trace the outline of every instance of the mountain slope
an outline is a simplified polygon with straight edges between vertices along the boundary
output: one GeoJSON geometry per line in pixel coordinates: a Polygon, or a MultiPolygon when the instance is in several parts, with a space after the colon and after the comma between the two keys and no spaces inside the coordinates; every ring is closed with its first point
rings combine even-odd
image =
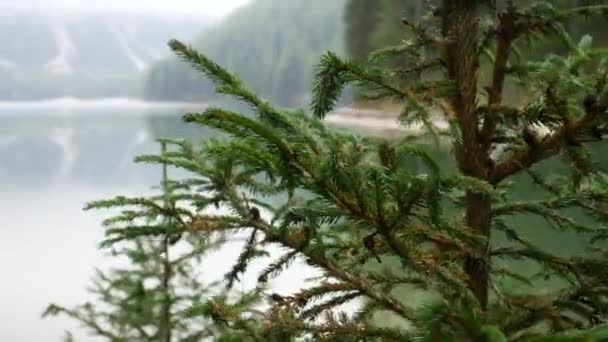
{"type": "MultiPolygon", "coordinates": [[[[198,50],[239,75],[251,88],[279,105],[292,106],[304,103],[311,84],[313,68],[325,51],[330,50],[340,53],[343,49],[342,45],[344,0],[255,0],[245,6],[240,8],[218,25],[205,32],[191,44],[198,50]]],[[[174,100],[195,100],[210,101],[217,100],[208,82],[201,77],[183,62],[171,58],[155,65],[147,77],[145,88],[146,96],[151,99],[174,100]]]]}
{"type": "Polygon", "coordinates": [[[14,10],[3,12],[0,16],[0,76],[3,80],[0,84],[0,100],[31,99],[64,96],[116,96],[137,94],[140,76],[155,62],[167,56],[166,41],[175,37],[187,39],[206,27],[207,18],[193,17],[161,16],[150,14],[107,13],[68,15],[53,15],[33,10],[14,10]]]}

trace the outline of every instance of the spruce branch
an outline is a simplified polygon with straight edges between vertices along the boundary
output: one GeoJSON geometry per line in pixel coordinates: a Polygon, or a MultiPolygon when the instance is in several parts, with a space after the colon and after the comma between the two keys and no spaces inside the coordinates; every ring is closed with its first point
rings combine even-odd
{"type": "Polygon", "coordinates": [[[324,118],[334,107],[339,95],[344,87],[349,83],[358,81],[384,92],[389,95],[399,99],[410,98],[412,95],[398,89],[387,82],[382,74],[372,69],[366,69],[352,62],[348,62],[341,59],[332,52],[328,52],[322,58],[315,70],[315,74],[313,86],[312,109],[315,116],[319,118],[324,118]]]}
{"type": "Polygon", "coordinates": [[[517,173],[525,168],[528,168],[542,160],[558,153],[562,146],[562,144],[566,137],[575,134],[596,123],[599,113],[595,112],[585,113],[579,120],[574,120],[571,124],[562,128],[558,131],[543,139],[540,143],[538,150],[528,149],[523,150],[515,154],[497,165],[495,170],[490,179],[491,184],[497,184],[508,177],[517,173]]]}
{"type": "Polygon", "coordinates": [[[190,47],[176,40],[171,40],[169,43],[170,48],[181,58],[190,63],[195,68],[215,83],[217,92],[237,98],[255,109],[260,120],[276,128],[281,128],[290,132],[296,131],[285,114],[273,108],[268,102],[263,100],[246,88],[240,79],[217,64],[207,57],[190,47]]]}
{"type": "Polygon", "coordinates": [[[319,315],[336,307],[342,305],[360,297],[361,293],[357,291],[354,292],[338,295],[324,302],[313,305],[300,313],[299,316],[300,319],[305,319],[311,320],[318,317],[319,315]]]}
{"type": "Polygon", "coordinates": [[[267,282],[269,277],[274,276],[281,272],[284,268],[288,267],[291,262],[296,258],[300,251],[301,250],[295,250],[285,254],[275,262],[271,264],[265,269],[263,271],[258,277],[258,282],[263,283],[267,282]]]}
{"type": "MultiPolygon", "coordinates": [[[[394,311],[403,317],[411,320],[414,316],[413,311],[404,306],[391,296],[383,293],[375,288],[374,286],[362,277],[346,270],[342,268],[330,260],[325,256],[319,253],[308,253],[307,257],[313,265],[325,270],[330,275],[335,278],[351,284],[361,291],[365,295],[376,300],[384,305],[389,310],[394,311]]],[[[278,233],[271,233],[276,230],[264,223],[259,222],[254,224],[254,227],[266,233],[268,241],[278,243],[293,250],[297,250],[300,246],[295,242],[278,233]]]]}
{"type": "Polygon", "coordinates": [[[572,198],[564,197],[562,198],[545,201],[526,203],[513,203],[497,207],[493,211],[493,216],[497,218],[503,216],[521,214],[531,214],[536,215],[548,221],[550,224],[559,228],[566,228],[575,230],[578,233],[591,233],[597,230],[578,223],[558,211],[559,210],[574,207],[579,207],[579,198],[572,198]]]}
{"type": "Polygon", "coordinates": [[[95,333],[99,335],[107,338],[113,341],[126,341],[126,340],[114,334],[108,329],[101,326],[93,319],[87,317],[77,311],[68,309],[54,304],[50,304],[47,308],[42,315],[42,319],[51,316],[57,316],[61,314],[64,314],[81,322],[91,329],[95,331],[95,333]]]}
{"type": "Polygon", "coordinates": [[[524,248],[518,249],[506,247],[498,248],[491,252],[492,257],[499,258],[526,258],[535,261],[552,269],[562,275],[572,275],[577,280],[579,284],[585,284],[584,280],[578,271],[574,263],[567,260],[544,252],[533,248],[524,248]]]}
{"type": "Polygon", "coordinates": [[[230,272],[226,274],[225,278],[228,281],[227,288],[231,290],[234,285],[235,281],[239,280],[239,275],[245,272],[250,261],[254,258],[260,256],[260,251],[257,250],[256,245],[257,230],[254,229],[251,234],[242,252],[239,256],[237,261],[230,272]]]}
{"type": "Polygon", "coordinates": [[[487,148],[491,142],[496,126],[496,114],[493,109],[501,104],[504,87],[508,61],[512,44],[516,39],[518,34],[516,24],[516,17],[512,9],[499,15],[499,23],[496,31],[497,45],[494,61],[492,83],[489,89],[489,93],[488,106],[491,110],[484,119],[483,125],[481,131],[481,138],[487,148]]]}
{"type": "Polygon", "coordinates": [[[440,48],[453,43],[453,41],[433,32],[428,29],[424,27],[419,23],[413,21],[406,18],[401,18],[401,22],[407,29],[411,31],[422,44],[420,45],[432,45],[436,48],[440,48]]]}

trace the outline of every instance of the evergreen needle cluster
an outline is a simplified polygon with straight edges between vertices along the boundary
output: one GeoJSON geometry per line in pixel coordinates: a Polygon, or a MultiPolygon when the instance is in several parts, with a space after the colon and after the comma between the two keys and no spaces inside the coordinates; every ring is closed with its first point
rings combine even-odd
{"type": "MultiPolygon", "coordinates": [[[[191,316],[190,312],[196,307],[201,310],[200,304],[212,298],[236,306],[251,307],[262,299],[259,291],[241,294],[236,299],[223,289],[217,281],[209,281],[204,271],[203,258],[227,242],[224,236],[196,235],[183,236],[178,212],[187,212],[185,208],[179,209],[183,194],[178,183],[167,178],[167,166],[163,165],[162,194],[148,198],[136,198],[118,197],[111,200],[92,203],[87,207],[104,208],[121,207],[120,213],[105,220],[107,238],[100,245],[108,250],[116,265],[105,272],[97,268],[88,292],[93,296],[92,300],[74,307],[66,307],[51,303],[44,312],[43,317],[63,315],[71,318],[80,323],[90,335],[103,341],[120,342],[193,342],[211,339],[221,341],[242,341],[241,332],[230,330],[216,318],[213,311],[205,311],[208,315],[191,316]]],[[[66,332],[66,341],[76,341],[71,332],[66,332]]],[[[164,151],[167,145],[161,141],[164,151]]]]}
{"type": "Polygon", "coordinates": [[[189,171],[191,177],[172,183],[172,196],[183,205],[162,206],[153,198],[117,198],[90,204],[90,208],[136,206],[139,211],[124,211],[109,230],[107,244],[153,235],[180,234],[208,239],[244,231],[250,235],[237,261],[225,278],[229,289],[256,259],[267,256],[270,246],[281,246],[285,252],[259,275],[260,288],[299,257],[324,274],[320,281],[289,296],[271,295],[268,310],[252,311],[253,295],[233,304],[218,297],[203,300],[186,311],[189,318],[204,317],[250,341],[559,341],[608,340],[608,260],[606,256],[608,179],[588,152],[589,144],[601,144],[608,129],[607,97],[608,50],[594,47],[590,36],[573,42],[563,25],[582,16],[608,15],[608,5],[558,9],[549,1],[536,1],[524,6],[511,1],[445,0],[429,4],[429,14],[420,22],[403,20],[404,39],[402,44],[374,53],[369,63],[359,64],[327,52],[315,71],[312,111],[278,109],[249,90],[238,77],[180,41],[170,41],[171,50],[216,84],[218,93],[238,99],[250,108],[246,114],[215,107],[184,115],[184,121],[221,131],[225,135],[196,145],[180,140],[166,141],[174,148],[168,153],[138,157],[139,162],[169,165],[189,171]],[[444,170],[412,136],[394,140],[367,138],[330,129],[322,120],[333,108],[343,89],[351,84],[371,98],[396,100],[403,104],[402,123],[423,123],[428,135],[451,147],[455,170],[444,170]],[[557,231],[581,235],[588,241],[585,252],[572,255],[538,246],[526,236],[537,227],[514,225],[518,216],[536,216],[545,220],[557,231]],[[566,55],[548,55],[540,61],[522,58],[517,52],[532,40],[558,36],[570,48],[566,55]],[[534,201],[514,201],[507,193],[514,176],[529,177],[536,184],[534,201]],[[502,101],[508,88],[525,87],[531,100],[515,106],[502,101]],[[129,221],[154,213],[171,219],[172,225],[133,226],[129,221]],[[567,173],[539,174],[536,167],[546,160],[562,159],[567,173]],[[407,60],[417,77],[410,77],[377,61],[396,58],[407,60]],[[377,312],[388,312],[400,322],[387,327],[372,320],[377,312]],[[537,274],[527,274],[513,265],[523,261],[537,266],[537,274]],[[523,283],[528,291],[515,291],[504,286],[504,278],[523,283]],[[356,312],[341,312],[341,305],[358,299],[362,303],[356,312]],[[488,85],[478,79],[481,72],[491,75],[488,85]],[[449,130],[441,131],[436,121],[449,122],[449,130]],[[226,209],[222,214],[209,214],[214,206],[226,209]],[[407,296],[397,295],[405,287],[407,296]]]}

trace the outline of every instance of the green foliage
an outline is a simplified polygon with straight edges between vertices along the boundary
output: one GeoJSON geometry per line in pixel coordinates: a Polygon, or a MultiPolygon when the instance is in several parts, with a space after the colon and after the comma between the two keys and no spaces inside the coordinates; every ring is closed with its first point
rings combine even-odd
{"type": "Polygon", "coordinates": [[[345,35],[346,49],[349,56],[361,60],[366,58],[368,53],[375,49],[371,46],[372,36],[376,29],[378,22],[380,2],[378,1],[352,0],[347,2],[344,18],[346,25],[345,35]]]}
{"type": "Polygon", "coordinates": [[[404,37],[401,25],[401,18],[407,18],[417,20],[425,13],[425,3],[421,1],[379,0],[381,1],[349,0],[346,6],[345,20],[346,30],[345,39],[348,56],[358,61],[366,61],[369,54],[379,49],[399,44],[404,37]]]}
{"type": "MultiPolygon", "coordinates": [[[[607,6],[592,6],[573,10],[557,7],[546,1],[535,1],[527,5],[502,7],[492,1],[444,0],[423,23],[403,19],[404,30],[410,38],[376,55],[406,58],[419,72],[433,69],[435,73],[409,79],[391,63],[378,66],[349,61],[327,52],[315,72],[312,112],[277,109],[247,88],[242,80],[191,47],[177,41],[169,43],[173,51],[212,81],[217,92],[241,101],[253,115],[216,107],[183,116],[185,121],[223,132],[227,139],[208,139],[198,146],[183,140],[166,141],[174,147],[170,152],[138,158],[141,162],[166,164],[189,171],[190,177],[175,182],[173,194],[183,205],[161,206],[159,198],[115,199],[93,203],[92,208],[133,206],[168,216],[174,225],[165,234],[188,232],[211,239],[246,230],[250,237],[225,280],[229,289],[253,261],[267,256],[271,246],[279,246],[287,250],[258,275],[259,289],[236,300],[221,295],[191,306],[188,317],[205,316],[246,341],[291,341],[297,338],[322,341],[525,341],[537,339],[602,338],[608,317],[607,260],[605,251],[608,183],[587,150],[591,142],[603,147],[608,107],[604,94],[608,53],[584,36],[563,55],[546,56],[539,61],[520,58],[513,51],[525,38],[554,37],[571,41],[563,24],[582,15],[606,15],[607,6]],[[403,106],[401,122],[418,123],[441,143],[441,137],[449,137],[453,167],[445,169],[410,137],[393,141],[367,138],[329,129],[321,120],[334,107],[338,94],[349,83],[376,98],[398,100],[403,106]],[[277,276],[298,256],[323,273],[314,285],[305,286],[291,295],[270,294],[269,308],[253,312],[246,304],[258,303],[268,278],[277,276]],[[543,218],[554,230],[574,234],[585,240],[585,250],[566,253],[541,246],[530,239],[537,227],[533,225],[517,226],[515,218],[532,216],[543,218]],[[522,79],[531,94],[522,107],[502,103],[506,87],[520,87],[522,79]],[[523,178],[540,193],[514,200],[510,191],[523,178]],[[397,326],[381,327],[370,319],[378,312],[387,312],[400,320],[397,326]],[[540,174],[536,168],[544,162],[558,163],[554,174],[540,174]],[[491,71],[486,92],[477,91],[487,81],[477,78],[478,72],[491,71]],[[525,284],[517,291],[504,285],[504,278],[525,284]],[[524,274],[517,263],[534,264],[533,274],[524,274]],[[355,312],[345,313],[344,304],[360,304],[355,312]],[[439,122],[448,122],[450,130],[440,130],[439,122]],[[218,214],[209,213],[214,207],[224,209],[218,214]],[[397,296],[404,288],[409,296],[397,296]],[[421,295],[418,305],[411,298],[421,295]]],[[[109,231],[109,242],[162,233],[159,225],[137,226],[127,225],[109,231]]]]}
{"type": "Polygon", "coordinates": [[[206,298],[210,289],[198,279],[197,268],[198,263],[191,259],[197,258],[205,252],[201,247],[191,249],[185,256],[174,256],[171,265],[175,275],[171,276],[171,287],[167,289],[163,287],[163,270],[164,260],[162,240],[141,237],[111,249],[112,256],[118,258],[126,257],[130,265],[123,267],[116,267],[104,272],[97,270],[89,291],[93,298],[89,302],[72,308],[68,308],[53,304],[48,307],[42,317],[64,315],[77,321],[88,330],[89,334],[107,341],[165,341],[162,314],[168,299],[171,305],[170,329],[175,341],[198,341],[200,337],[210,333],[206,329],[208,322],[202,319],[186,321],[181,319],[178,308],[191,305],[206,298]]]}
{"type": "Polygon", "coordinates": [[[528,341],[535,342],[573,342],[577,341],[594,342],[604,341],[608,339],[608,327],[604,324],[588,330],[583,331],[579,330],[569,331],[551,336],[542,337],[538,338],[532,338],[528,341]]]}
{"type": "MultiPolygon", "coordinates": [[[[403,42],[404,36],[401,22],[402,18],[416,19],[420,18],[424,11],[424,1],[378,0],[380,1],[349,0],[346,5],[345,22],[345,42],[347,55],[355,62],[366,62],[370,54],[376,51],[382,50],[382,55],[386,56],[388,51],[393,49],[386,47],[397,47],[403,42]]],[[[391,58],[386,58],[382,63],[407,70],[409,63],[408,59],[391,54],[391,58]]],[[[357,93],[358,98],[364,94],[357,93]]]]}
{"type": "MultiPolygon", "coordinates": [[[[292,107],[304,104],[307,100],[312,79],[311,71],[321,54],[327,50],[342,51],[343,24],[340,19],[345,0],[326,1],[322,0],[259,0],[238,9],[216,27],[206,31],[193,44],[196,48],[215,60],[220,61],[234,70],[256,91],[279,105],[292,107]]],[[[145,89],[146,97],[154,99],[174,99],[213,102],[226,99],[217,97],[210,82],[191,73],[189,65],[172,60],[165,60],[154,66],[148,74],[145,89]]]]}
{"type": "MultiPolygon", "coordinates": [[[[93,298],[84,304],[71,308],[50,304],[42,317],[65,315],[81,323],[92,335],[111,342],[128,341],[196,341],[221,334],[210,315],[189,315],[186,309],[205,301],[215,293],[222,292],[217,283],[205,281],[199,270],[204,256],[222,246],[225,240],[222,236],[186,235],[178,223],[182,220],[181,216],[189,213],[188,209],[179,207],[183,194],[178,190],[182,187],[178,182],[166,180],[163,184],[163,194],[150,198],[129,198],[120,196],[112,199],[93,202],[87,205],[87,209],[125,208],[116,215],[105,220],[106,238],[101,244],[122,266],[116,266],[106,271],[97,270],[89,291],[93,298]]],[[[73,339],[68,332],[68,340],[73,339]]]]}
{"type": "MultiPolygon", "coordinates": [[[[370,55],[380,51],[384,53],[403,48],[402,44],[404,40],[408,40],[413,37],[410,32],[404,32],[402,23],[403,19],[414,22],[423,22],[437,7],[438,1],[413,1],[391,0],[368,1],[362,0],[348,0],[346,5],[345,22],[345,42],[347,56],[357,62],[367,62],[370,55]]],[[[605,4],[600,0],[587,1],[557,0],[536,6],[535,10],[546,12],[566,6],[588,6],[581,10],[561,15],[564,20],[562,29],[575,40],[579,40],[586,34],[590,34],[597,39],[600,44],[605,45],[608,41],[608,37],[602,28],[605,24],[605,18],[599,17],[594,9],[601,9],[598,5],[605,4]]],[[[533,58],[542,59],[547,53],[556,53],[562,55],[568,51],[569,43],[559,36],[541,35],[530,35],[518,45],[514,52],[519,54],[523,58],[533,58]]],[[[402,54],[391,54],[391,58],[387,62],[398,71],[412,73],[424,72],[409,58],[404,58],[402,54]]],[[[519,6],[530,6],[538,3],[531,0],[516,0],[511,2],[519,6]]],[[[505,8],[510,2],[506,0],[494,0],[490,2],[498,8],[505,8]]],[[[484,26],[491,25],[492,21],[488,18],[480,23],[484,26]]],[[[428,53],[423,50],[417,50],[416,53],[428,53]]],[[[507,94],[511,97],[519,94],[507,94]]],[[[375,64],[378,60],[372,59],[375,64]]]]}

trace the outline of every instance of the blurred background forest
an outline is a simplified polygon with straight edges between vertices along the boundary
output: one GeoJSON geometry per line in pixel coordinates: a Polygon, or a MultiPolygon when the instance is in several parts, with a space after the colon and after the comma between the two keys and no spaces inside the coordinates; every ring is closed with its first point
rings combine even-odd
{"type": "MultiPolygon", "coordinates": [[[[343,25],[342,17],[346,1],[342,0],[329,1],[319,0],[302,1],[260,0],[236,11],[225,19],[221,24],[203,33],[190,44],[197,49],[235,72],[257,92],[281,106],[299,106],[306,105],[314,66],[325,51],[330,50],[343,54],[343,25]]],[[[146,77],[144,95],[147,99],[162,100],[181,100],[212,101],[217,100],[210,83],[192,71],[190,66],[172,57],[153,66],[146,77]]]]}
{"type": "MultiPolygon", "coordinates": [[[[6,11],[0,18],[0,40],[6,42],[0,46],[0,100],[31,100],[67,96],[83,98],[118,97],[134,97],[154,101],[185,101],[208,102],[218,100],[207,81],[192,71],[189,66],[168,55],[166,43],[170,38],[181,39],[237,73],[256,91],[280,106],[307,106],[313,70],[323,52],[330,50],[358,61],[364,60],[370,52],[382,47],[397,44],[405,37],[401,18],[418,19],[425,14],[425,1],[383,0],[374,1],[356,0],[289,0],[256,0],[238,8],[219,22],[212,17],[199,15],[131,15],[119,13],[53,16],[44,11],[20,10],[6,11]],[[36,53],[32,53],[24,42],[36,45],[36,53]]],[[[608,40],[602,18],[573,24],[568,29],[576,38],[588,33],[593,36],[597,44],[605,44],[608,40]]],[[[545,48],[535,52],[541,56],[544,51],[564,52],[564,45],[557,39],[553,41],[532,42],[545,48]]],[[[556,0],[555,5],[582,5],[603,3],[598,0],[556,0]]],[[[520,0],[516,3],[529,3],[529,0],[520,0]]]]}
{"type": "MultiPolygon", "coordinates": [[[[293,107],[306,106],[314,67],[323,52],[330,50],[358,61],[364,61],[372,51],[399,43],[406,36],[401,18],[418,20],[427,12],[424,1],[384,0],[373,1],[359,0],[348,0],[324,1],[320,0],[300,1],[260,0],[235,12],[219,25],[203,33],[192,43],[194,47],[236,72],[255,90],[275,103],[293,107]]],[[[147,75],[143,93],[146,98],[157,100],[185,100],[208,101],[217,100],[209,83],[191,71],[188,65],[170,58],[153,66],[147,75]]],[[[577,40],[586,34],[593,35],[597,44],[605,45],[608,41],[608,33],[604,30],[605,20],[597,19],[580,21],[568,28],[577,40]]],[[[536,55],[528,55],[534,59],[546,52],[563,53],[566,46],[556,37],[554,41],[530,42],[536,46],[541,45],[544,49],[534,49],[536,55]]],[[[602,0],[557,0],[555,6],[601,4],[602,0]]],[[[515,2],[523,4],[532,2],[525,0],[515,2]]]]}

